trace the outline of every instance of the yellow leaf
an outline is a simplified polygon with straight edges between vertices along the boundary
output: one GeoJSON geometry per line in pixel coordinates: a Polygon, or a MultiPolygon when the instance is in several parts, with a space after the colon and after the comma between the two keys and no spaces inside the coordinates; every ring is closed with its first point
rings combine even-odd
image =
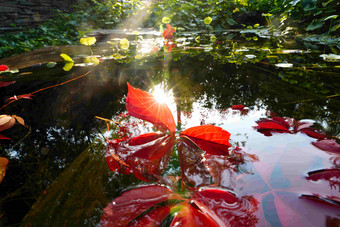
{"type": "Polygon", "coordinates": [[[123,38],[120,42],[120,48],[126,50],[129,48],[129,41],[125,38],[123,38]]]}
{"type": "Polygon", "coordinates": [[[96,38],[94,37],[88,37],[86,38],[81,38],[80,41],[81,44],[88,46],[92,45],[96,43],[96,38]]]}
{"type": "Polygon", "coordinates": [[[66,62],[63,68],[64,71],[68,71],[71,70],[74,64],[73,62],[66,62]]]}
{"type": "Polygon", "coordinates": [[[24,126],[25,126],[25,122],[24,122],[23,118],[20,117],[15,115],[12,115],[12,117],[14,117],[17,121],[19,123],[24,126]]]}
{"type": "Polygon", "coordinates": [[[207,17],[204,19],[204,23],[207,25],[208,25],[212,22],[212,18],[211,17],[207,17]]]}
{"type": "Polygon", "coordinates": [[[93,63],[94,65],[98,65],[99,63],[99,59],[96,57],[88,57],[84,59],[84,62],[87,63],[93,63]]]}
{"type": "Polygon", "coordinates": [[[9,162],[7,158],[1,157],[0,158],[0,183],[2,182],[5,176],[8,163],[9,162]]]}
{"type": "Polygon", "coordinates": [[[66,54],[62,54],[60,55],[64,60],[66,62],[73,62],[73,59],[66,54]]]}
{"type": "Polygon", "coordinates": [[[168,17],[163,17],[162,19],[162,23],[167,24],[171,22],[171,19],[168,17]]]}

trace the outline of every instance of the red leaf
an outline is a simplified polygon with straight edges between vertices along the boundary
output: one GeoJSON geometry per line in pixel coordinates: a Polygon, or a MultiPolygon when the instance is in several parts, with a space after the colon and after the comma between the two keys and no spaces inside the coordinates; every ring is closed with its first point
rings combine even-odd
{"type": "Polygon", "coordinates": [[[200,210],[196,209],[186,201],[178,206],[183,206],[180,210],[176,215],[171,224],[170,227],[183,227],[181,226],[190,227],[218,227],[219,225],[210,217],[202,213],[200,210]]]}
{"type": "Polygon", "coordinates": [[[2,131],[12,127],[15,123],[15,118],[9,115],[0,115],[0,131],[2,131]]]}
{"type": "Polygon", "coordinates": [[[327,136],[325,133],[319,130],[312,128],[304,128],[299,131],[302,132],[313,138],[315,138],[321,140],[325,139],[325,136],[327,136]]]}
{"type": "Polygon", "coordinates": [[[281,121],[277,121],[272,119],[262,119],[262,120],[255,122],[259,125],[253,128],[255,128],[259,130],[267,130],[280,131],[289,132],[289,128],[281,121]]]}
{"type": "Polygon", "coordinates": [[[130,115],[150,122],[164,129],[164,130],[168,130],[172,133],[174,133],[176,129],[176,125],[172,114],[170,110],[166,104],[157,102],[154,96],[149,93],[133,87],[128,83],[128,94],[126,98],[126,107],[130,115]]]}
{"type": "Polygon", "coordinates": [[[109,151],[107,153],[107,159],[110,169],[123,173],[133,173],[140,179],[146,181],[155,181],[155,175],[160,175],[166,167],[171,155],[170,152],[174,143],[175,137],[171,135],[167,135],[161,134],[162,138],[152,132],[147,134],[130,139],[125,138],[120,140],[115,140],[109,141],[108,147],[109,151]],[[139,144],[135,146],[130,146],[130,141],[134,144],[139,144]],[[142,144],[144,138],[148,143],[142,144]],[[153,138],[157,138],[153,141],[149,140],[153,138]]]}
{"type": "Polygon", "coordinates": [[[4,87],[12,84],[16,82],[17,81],[8,81],[6,82],[0,82],[0,87],[4,87]]]}
{"type": "Polygon", "coordinates": [[[190,128],[180,133],[180,137],[184,137],[189,139],[194,143],[201,149],[205,151],[210,154],[223,155],[227,155],[228,153],[228,149],[230,146],[229,141],[230,133],[226,131],[219,127],[211,125],[204,125],[202,126],[198,126],[190,128]]]}
{"type": "MultiPolygon", "coordinates": [[[[137,146],[134,148],[130,147],[134,152],[133,156],[140,158],[151,160],[157,160],[161,158],[170,152],[172,147],[173,147],[175,137],[167,135],[167,136],[163,135],[163,137],[155,140],[151,142],[143,144],[145,146],[137,146]]],[[[129,145],[131,145],[130,142],[129,145]]]]}
{"type": "Polygon", "coordinates": [[[209,185],[211,180],[210,174],[204,163],[203,158],[203,151],[199,152],[195,145],[190,142],[191,141],[185,142],[182,141],[178,143],[179,158],[181,170],[181,176],[185,183],[190,186],[196,187],[204,185],[209,185]]]}
{"type": "Polygon", "coordinates": [[[239,105],[233,105],[231,108],[234,110],[242,110],[246,107],[245,106],[241,104],[239,105]]]}
{"type": "Polygon", "coordinates": [[[170,207],[168,206],[164,206],[159,208],[158,208],[151,211],[147,213],[141,217],[132,222],[128,227],[153,227],[160,226],[162,222],[170,213],[170,207]]]}
{"type": "Polygon", "coordinates": [[[116,198],[104,209],[104,213],[100,221],[101,226],[108,226],[112,227],[119,226],[126,226],[137,217],[148,209],[161,202],[166,201],[170,199],[182,199],[168,189],[162,186],[151,185],[138,188],[125,192],[120,196],[116,198]]]}
{"type": "Polygon", "coordinates": [[[135,146],[145,144],[157,139],[165,135],[161,133],[157,133],[153,132],[152,133],[148,133],[144,134],[141,135],[130,139],[129,144],[131,146],[135,146]]]}
{"type": "Polygon", "coordinates": [[[340,145],[334,140],[330,140],[324,139],[326,140],[315,141],[317,142],[312,142],[312,144],[322,150],[333,153],[340,154],[340,145]]]}
{"type": "Polygon", "coordinates": [[[203,213],[208,215],[214,219],[220,226],[253,226],[257,223],[257,219],[254,213],[258,210],[258,202],[254,198],[250,197],[246,197],[242,199],[238,199],[235,195],[227,191],[222,190],[218,189],[205,189],[195,193],[192,198],[192,200],[200,209],[203,213]]]}
{"type": "Polygon", "coordinates": [[[6,65],[0,65],[0,71],[5,71],[9,70],[9,67],[6,65]]]}
{"type": "Polygon", "coordinates": [[[0,134],[0,140],[10,140],[12,139],[5,136],[0,134]]]}
{"type": "MultiPolygon", "coordinates": [[[[340,197],[326,197],[326,198],[316,195],[302,195],[301,198],[303,199],[307,199],[311,200],[324,204],[336,207],[336,208],[340,208],[340,197]]],[[[340,224],[340,221],[337,223],[340,224]]]]}

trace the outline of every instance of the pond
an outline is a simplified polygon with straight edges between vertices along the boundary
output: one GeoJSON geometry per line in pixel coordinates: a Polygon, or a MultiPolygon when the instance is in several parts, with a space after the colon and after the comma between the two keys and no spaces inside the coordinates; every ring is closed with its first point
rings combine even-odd
{"type": "Polygon", "coordinates": [[[25,122],[25,126],[18,123],[0,133],[12,140],[1,140],[1,156],[9,160],[6,174],[1,184],[1,226],[90,226],[118,224],[146,225],[148,218],[165,226],[176,223],[182,226],[187,222],[212,226],[224,225],[241,226],[339,226],[340,189],[339,112],[340,73],[339,44],[330,40],[327,45],[314,39],[291,34],[283,35],[263,29],[188,32],[178,31],[164,40],[162,33],[152,30],[119,30],[96,33],[96,45],[86,46],[82,45],[44,48],[0,60],[0,65],[7,65],[10,69],[0,74],[0,82],[10,82],[1,87],[1,114],[20,116],[25,122]],[[163,118],[153,111],[145,112],[152,104],[141,98],[152,93],[162,103],[163,118]],[[207,136],[211,132],[223,138],[223,144],[207,136]],[[170,112],[174,117],[174,122],[165,124],[164,119],[170,119],[170,112]],[[138,152],[142,155],[130,157],[128,152],[138,152]],[[69,55],[71,61],[60,57],[61,53],[69,55]],[[130,138],[149,133],[136,140],[130,138]],[[109,169],[119,169],[120,174],[109,169]]]}

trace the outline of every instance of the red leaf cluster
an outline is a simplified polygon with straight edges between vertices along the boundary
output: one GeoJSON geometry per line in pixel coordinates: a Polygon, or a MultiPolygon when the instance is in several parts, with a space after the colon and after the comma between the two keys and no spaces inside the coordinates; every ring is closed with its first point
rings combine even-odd
{"type": "MultiPolygon", "coordinates": [[[[133,173],[138,178],[145,181],[154,181],[162,174],[170,159],[172,149],[176,139],[175,133],[176,125],[172,114],[167,105],[158,103],[153,95],[149,93],[133,87],[128,82],[128,94],[126,100],[126,107],[130,115],[150,122],[157,126],[163,132],[155,132],[143,134],[132,138],[126,137],[109,141],[106,154],[106,160],[111,170],[121,173],[128,174],[133,173]]],[[[228,155],[229,141],[230,133],[217,126],[209,125],[204,125],[190,128],[180,133],[179,138],[179,154],[181,166],[183,172],[195,172],[198,178],[204,177],[202,181],[190,182],[190,177],[186,178],[184,173],[183,177],[188,184],[195,186],[208,184],[210,177],[211,177],[205,166],[206,164],[202,161],[205,154],[214,155],[228,155]],[[201,164],[191,163],[193,157],[201,164]]]]}
{"type": "Polygon", "coordinates": [[[172,39],[173,37],[173,33],[174,33],[177,31],[173,28],[172,28],[170,24],[165,25],[167,26],[167,29],[164,30],[162,36],[163,34],[164,39],[172,39]]]}
{"type": "Polygon", "coordinates": [[[170,226],[208,227],[229,226],[253,226],[258,222],[254,214],[257,210],[257,201],[251,197],[247,197],[239,199],[233,194],[225,190],[208,188],[194,192],[191,199],[183,198],[165,187],[156,185],[148,185],[125,192],[119,197],[115,199],[104,209],[104,213],[101,219],[100,224],[104,226],[160,226],[168,216],[171,222],[170,226]]]}
{"type": "Polygon", "coordinates": [[[321,140],[322,139],[324,139],[328,136],[323,132],[322,131],[309,127],[313,125],[312,123],[303,122],[301,121],[297,121],[293,118],[283,117],[271,117],[273,118],[262,119],[256,122],[258,124],[254,128],[258,130],[261,134],[262,133],[267,136],[271,136],[272,132],[285,133],[289,133],[293,134],[299,132],[305,133],[306,134],[311,137],[321,140]]]}

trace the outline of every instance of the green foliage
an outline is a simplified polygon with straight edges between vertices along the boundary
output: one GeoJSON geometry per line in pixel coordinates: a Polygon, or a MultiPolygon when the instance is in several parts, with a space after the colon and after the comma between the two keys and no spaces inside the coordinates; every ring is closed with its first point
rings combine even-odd
{"type": "Polygon", "coordinates": [[[92,0],[90,2],[83,0],[79,0],[80,4],[71,8],[75,9],[74,13],[63,12],[58,10],[56,11],[56,15],[43,24],[36,28],[32,28],[27,31],[21,31],[17,33],[8,33],[0,34],[0,58],[6,57],[46,46],[52,46],[76,44],[83,35],[97,28],[113,28],[126,17],[130,16],[133,11],[139,6],[139,0],[132,0],[123,2],[116,0],[110,0],[99,2],[92,0]]]}

